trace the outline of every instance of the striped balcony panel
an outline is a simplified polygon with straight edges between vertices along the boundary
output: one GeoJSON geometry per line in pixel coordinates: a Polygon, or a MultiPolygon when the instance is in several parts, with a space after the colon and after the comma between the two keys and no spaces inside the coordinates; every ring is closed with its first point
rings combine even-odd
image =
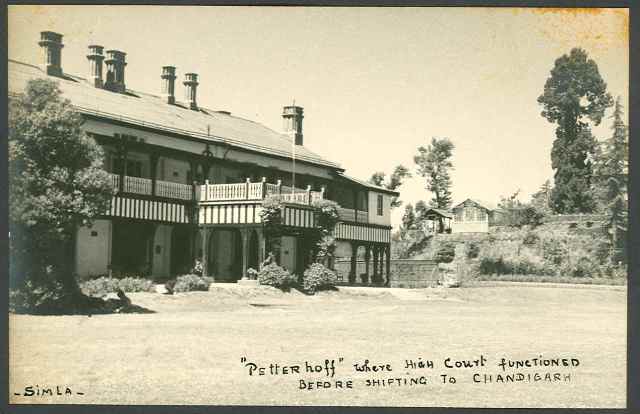
{"type": "Polygon", "coordinates": [[[334,235],[337,239],[374,242],[385,243],[390,243],[391,239],[391,228],[377,227],[363,225],[357,225],[340,222],[336,226],[334,233],[334,235]]]}
{"type": "Polygon", "coordinates": [[[262,210],[261,204],[257,203],[231,203],[229,204],[205,205],[200,205],[198,212],[198,220],[199,224],[257,224],[261,223],[261,219],[260,214],[262,210]]]}
{"type": "Polygon", "coordinates": [[[178,203],[140,199],[116,195],[112,199],[106,216],[159,221],[177,223],[191,223],[190,210],[188,206],[178,203]]]}
{"type": "Polygon", "coordinates": [[[316,221],[315,214],[314,210],[306,208],[300,208],[293,206],[285,206],[282,211],[282,222],[285,226],[298,227],[308,228],[312,228],[316,226],[316,221]]]}

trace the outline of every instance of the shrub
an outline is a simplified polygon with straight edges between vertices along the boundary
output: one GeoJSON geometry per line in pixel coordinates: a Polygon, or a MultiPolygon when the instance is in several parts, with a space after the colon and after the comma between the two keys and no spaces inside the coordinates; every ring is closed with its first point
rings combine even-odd
{"type": "Polygon", "coordinates": [[[99,277],[99,278],[88,280],[80,283],[81,290],[87,295],[96,296],[103,296],[109,293],[114,293],[119,289],[125,292],[150,292],[154,291],[154,284],[150,279],[131,277],[125,277],[121,279],[118,279],[110,277],[99,277]]]}
{"type": "Polygon", "coordinates": [[[336,273],[319,263],[314,263],[304,272],[303,279],[303,287],[306,292],[312,294],[318,291],[334,288],[337,281],[336,273]]]}
{"type": "Polygon", "coordinates": [[[172,291],[177,292],[202,291],[207,291],[211,282],[211,278],[203,277],[193,274],[183,275],[176,278],[175,284],[172,291]]]}
{"type": "Polygon", "coordinates": [[[468,259],[473,259],[478,257],[480,251],[479,247],[476,243],[472,242],[467,245],[467,247],[466,254],[468,259]]]}
{"type": "Polygon", "coordinates": [[[452,262],[455,256],[455,246],[451,243],[446,243],[441,245],[437,251],[435,256],[435,260],[439,263],[448,263],[452,262]]]}
{"type": "Polygon", "coordinates": [[[258,273],[258,284],[272,286],[284,290],[288,290],[297,284],[297,278],[275,263],[271,263],[263,267],[258,273]]]}

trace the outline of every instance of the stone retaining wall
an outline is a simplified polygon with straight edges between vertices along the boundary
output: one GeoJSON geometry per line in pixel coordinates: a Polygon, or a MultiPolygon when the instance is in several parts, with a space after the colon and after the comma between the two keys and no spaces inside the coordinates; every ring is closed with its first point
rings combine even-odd
{"type": "MultiPolygon", "coordinates": [[[[436,262],[431,260],[395,259],[390,261],[390,270],[389,287],[416,288],[435,287],[441,280],[441,275],[436,262]]],[[[339,260],[335,262],[335,269],[342,283],[347,282],[351,263],[350,260],[339,260]]],[[[365,273],[365,263],[362,259],[356,262],[356,283],[361,284],[360,274],[365,273]]],[[[373,266],[371,261],[370,264],[369,273],[373,273],[373,266]]]]}

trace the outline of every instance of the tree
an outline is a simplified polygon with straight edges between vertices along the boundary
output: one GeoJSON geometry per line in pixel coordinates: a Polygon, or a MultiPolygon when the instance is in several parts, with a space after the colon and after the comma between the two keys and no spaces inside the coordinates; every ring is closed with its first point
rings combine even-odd
{"type": "MultiPolygon", "coordinates": [[[[376,172],[370,177],[369,182],[374,185],[385,188],[389,190],[394,191],[401,186],[405,178],[411,177],[410,171],[402,165],[397,165],[390,176],[388,182],[385,182],[386,174],[383,172],[376,172]]],[[[399,207],[403,203],[399,198],[394,196],[391,201],[391,208],[399,207]]]]}
{"type": "Polygon", "coordinates": [[[627,207],[628,151],[628,132],[623,120],[623,109],[619,96],[616,101],[613,116],[613,134],[604,144],[596,160],[595,183],[596,191],[608,217],[608,229],[611,236],[612,246],[617,249],[622,249],[624,245],[621,235],[627,231],[628,217],[627,207]]]}
{"type": "Polygon", "coordinates": [[[543,184],[538,191],[531,196],[531,205],[539,211],[545,214],[549,214],[551,211],[551,207],[550,202],[551,198],[552,186],[550,180],[546,180],[543,184]]]}
{"type": "Polygon", "coordinates": [[[427,148],[422,146],[418,148],[418,154],[413,158],[418,167],[418,173],[426,179],[426,189],[434,194],[430,203],[432,207],[442,209],[448,209],[451,205],[451,185],[450,170],[454,169],[451,160],[454,144],[447,138],[438,139],[433,137],[431,142],[427,148]]]}
{"type": "Polygon", "coordinates": [[[91,224],[92,219],[105,212],[113,193],[108,174],[102,168],[103,152],[100,146],[81,129],[82,118],[61,95],[56,83],[48,80],[30,80],[24,93],[11,99],[9,107],[9,211],[10,249],[12,261],[11,279],[15,288],[28,281],[35,286],[56,286],[64,292],[74,295],[80,292],[73,273],[75,237],[78,226],[91,224]]]}
{"type": "Polygon", "coordinates": [[[404,213],[402,217],[402,227],[404,230],[408,230],[416,228],[415,227],[416,217],[415,215],[413,206],[410,204],[405,205],[405,209],[404,213]]]}
{"type": "Polygon", "coordinates": [[[564,55],[557,59],[545,84],[543,94],[538,97],[538,101],[543,107],[542,116],[552,123],[557,123],[556,136],[551,153],[552,167],[555,171],[554,176],[555,184],[551,196],[553,210],[558,213],[587,213],[593,211],[595,206],[590,187],[592,172],[591,158],[595,150],[595,140],[592,136],[589,121],[595,125],[599,125],[606,109],[612,105],[612,97],[606,90],[606,84],[599,73],[597,65],[583,49],[573,48],[569,55],[564,55]]]}

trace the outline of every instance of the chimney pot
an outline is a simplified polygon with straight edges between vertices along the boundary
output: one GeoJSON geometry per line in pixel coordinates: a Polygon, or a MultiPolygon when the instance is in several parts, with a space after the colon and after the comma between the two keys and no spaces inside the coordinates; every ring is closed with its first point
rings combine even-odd
{"type": "Polygon", "coordinates": [[[197,96],[198,76],[196,73],[185,73],[185,79],[182,83],[185,85],[185,89],[186,99],[189,104],[189,108],[192,110],[198,110],[197,101],[197,96]]]}
{"type": "Polygon", "coordinates": [[[125,72],[126,60],[125,62],[126,53],[118,50],[106,50],[106,59],[105,61],[107,68],[105,88],[115,92],[122,93],[126,92],[125,76],[125,72]]]}
{"type": "Polygon", "coordinates": [[[163,66],[162,69],[161,80],[162,78],[162,93],[165,99],[168,104],[175,104],[175,78],[176,80],[175,71],[176,67],[170,66],[163,66]]]}
{"type": "Polygon", "coordinates": [[[39,42],[39,46],[42,47],[44,54],[43,65],[43,69],[48,75],[61,77],[63,73],[61,63],[61,50],[64,46],[62,42],[63,35],[61,34],[49,31],[44,31],[40,33],[41,37],[39,42]]]}
{"type": "Polygon", "coordinates": [[[295,145],[303,145],[303,137],[302,122],[304,117],[303,112],[303,108],[299,106],[292,105],[290,106],[284,106],[282,117],[283,115],[284,132],[295,140],[295,145]]]}
{"type": "Polygon", "coordinates": [[[102,88],[103,84],[102,71],[102,66],[104,58],[103,51],[103,47],[99,45],[91,45],[88,47],[89,51],[87,58],[90,64],[90,77],[93,83],[96,88],[102,88]]]}

